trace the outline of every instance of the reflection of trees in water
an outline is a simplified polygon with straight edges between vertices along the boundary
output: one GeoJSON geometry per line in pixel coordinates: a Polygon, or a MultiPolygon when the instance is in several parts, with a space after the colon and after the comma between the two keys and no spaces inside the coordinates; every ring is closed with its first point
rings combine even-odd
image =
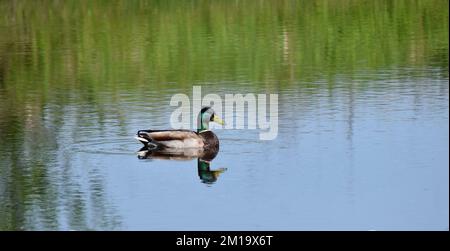
{"type": "Polygon", "coordinates": [[[150,89],[159,91],[166,88],[161,83],[173,82],[176,88],[189,88],[191,83],[200,81],[247,80],[258,84],[259,89],[266,90],[265,81],[280,81],[279,85],[286,86],[297,80],[310,81],[343,73],[351,73],[366,69],[377,70],[393,66],[424,66],[432,64],[448,75],[448,11],[448,1],[418,1],[417,5],[412,5],[407,1],[370,1],[362,3],[357,1],[332,2],[324,0],[299,2],[287,1],[263,2],[247,1],[224,3],[219,1],[170,3],[136,1],[128,4],[107,4],[101,1],[92,1],[75,4],[51,1],[37,2],[0,2],[0,12],[6,15],[0,21],[0,38],[0,64],[6,65],[10,69],[4,78],[22,80],[38,77],[50,87],[64,86],[75,89],[110,90],[117,88],[118,83],[125,89],[150,89]],[[148,81],[153,80],[153,85],[149,88],[148,81]]]}
{"type": "MultiPolygon", "coordinates": [[[[103,178],[96,166],[91,167],[87,173],[87,180],[83,180],[85,176],[77,176],[81,172],[71,165],[74,160],[70,148],[66,147],[58,138],[69,139],[73,132],[63,131],[64,118],[59,106],[55,106],[55,110],[48,110],[44,112],[39,100],[32,100],[33,105],[12,106],[6,99],[1,99],[0,104],[0,137],[4,143],[0,144],[0,201],[0,229],[9,230],[25,229],[29,230],[58,229],[114,229],[118,227],[119,220],[112,210],[111,204],[107,201],[103,178]],[[50,117],[50,128],[44,127],[46,117],[50,117]],[[63,135],[69,133],[68,137],[63,135]]],[[[79,127],[73,127],[72,131],[76,131],[79,127]]]]}

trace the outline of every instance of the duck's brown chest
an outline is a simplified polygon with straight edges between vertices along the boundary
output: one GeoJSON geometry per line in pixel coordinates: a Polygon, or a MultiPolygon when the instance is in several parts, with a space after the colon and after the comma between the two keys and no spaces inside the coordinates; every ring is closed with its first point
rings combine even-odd
{"type": "Polygon", "coordinates": [[[205,149],[218,151],[219,149],[219,141],[217,137],[213,132],[208,130],[209,131],[205,131],[201,132],[198,134],[202,139],[204,143],[204,147],[205,149]]]}

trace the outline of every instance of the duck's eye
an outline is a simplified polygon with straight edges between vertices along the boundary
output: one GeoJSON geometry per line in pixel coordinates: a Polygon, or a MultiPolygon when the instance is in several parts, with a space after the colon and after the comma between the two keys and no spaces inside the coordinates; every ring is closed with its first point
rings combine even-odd
{"type": "Polygon", "coordinates": [[[212,114],[210,118],[210,121],[214,121],[214,118],[215,114],[212,114]]]}

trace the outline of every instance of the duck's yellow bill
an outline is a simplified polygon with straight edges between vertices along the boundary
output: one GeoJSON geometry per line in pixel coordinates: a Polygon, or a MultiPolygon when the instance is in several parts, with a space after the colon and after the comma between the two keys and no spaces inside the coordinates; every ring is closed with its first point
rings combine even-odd
{"type": "Polygon", "coordinates": [[[225,123],[221,118],[216,115],[214,115],[213,121],[221,125],[224,125],[225,123]]]}

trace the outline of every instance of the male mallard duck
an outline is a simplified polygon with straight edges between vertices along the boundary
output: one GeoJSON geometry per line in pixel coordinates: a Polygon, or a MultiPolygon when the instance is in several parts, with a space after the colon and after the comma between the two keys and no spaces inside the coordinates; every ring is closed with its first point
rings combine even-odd
{"type": "Polygon", "coordinates": [[[211,107],[203,107],[198,116],[198,128],[197,132],[179,129],[180,130],[139,130],[135,138],[141,142],[147,147],[151,149],[154,149],[170,151],[174,149],[193,148],[198,148],[202,149],[202,152],[207,152],[217,154],[219,147],[219,141],[217,137],[213,132],[209,130],[209,122],[213,121],[222,125],[225,124],[215,113],[211,107]]]}

